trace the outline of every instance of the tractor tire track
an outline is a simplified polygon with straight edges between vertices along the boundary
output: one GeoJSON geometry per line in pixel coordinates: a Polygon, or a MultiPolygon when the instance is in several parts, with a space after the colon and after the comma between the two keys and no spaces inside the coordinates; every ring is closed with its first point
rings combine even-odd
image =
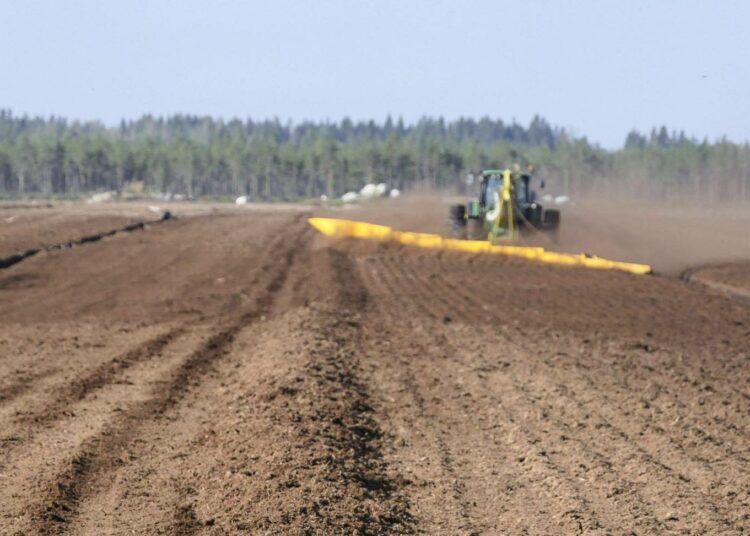
{"type": "Polygon", "coordinates": [[[122,464],[115,446],[130,444],[144,421],[153,420],[184,398],[193,385],[200,382],[200,378],[211,370],[213,363],[224,356],[239,332],[270,311],[275,295],[283,285],[301,242],[299,235],[284,254],[276,256],[277,262],[269,280],[265,285],[252,307],[220,329],[195,351],[187,357],[173,374],[165,387],[153,393],[152,397],[130,409],[98,435],[86,441],[72,459],[69,468],[57,476],[46,493],[44,499],[35,507],[36,529],[40,534],[63,534],[76,515],[79,503],[94,493],[95,489],[106,484],[106,474],[122,464]]]}
{"type": "MultiPolygon", "coordinates": [[[[52,369],[35,373],[25,373],[22,378],[12,382],[5,386],[0,388],[0,403],[8,404],[24,394],[28,391],[34,388],[36,383],[41,381],[50,376],[57,374],[59,370],[52,369]]],[[[3,439],[0,439],[0,443],[2,443],[3,439]]]]}
{"type": "MultiPolygon", "coordinates": [[[[6,444],[3,454],[6,458],[23,445],[40,429],[65,415],[70,405],[115,382],[133,366],[155,358],[169,345],[191,330],[205,323],[202,319],[196,319],[172,328],[142,343],[122,354],[100,364],[92,371],[60,387],[57,391],[56,396],[37,412],[24,412],[18,415],[14,424],[23,429],[23,434],[13,433],[0,440],[0,444],[6,444]]],[[[290,241],[286,235],[280,235],[270,239],[261,254],[260,258],[274,258],[284,243],[290,241]]],[[[246,292],[251,292],[261,283],[264,276],[275,267],[272,261],[265,263],[254,271],[254,275],[246,288],[246,292]]],[[[35,384],[26,382],[12,390],[10,397],[6,398],[7,403],[14,398],[23,394],[35,384]]],[[[293,225],[300,225],[300,217],[293,219],[293,225]]],[[[288,252],[284,262],[289,262],[290,256],[288,252]]],[[[271,291],[279,290],[274,286],[271,291]]]]}
{"type": "MultiPolygon", "coordinates": [[[[309,458],[293,467],[280,467],[276,478],[283,482],[297,482],[301,472],[310,473],[308,480],[325,482],[325,486],[300,502],[294,501],[294,510],[284,508],[276,516],[278,525],[273,534],[287,533],[282,527],[294,527],[304,534],[414,534],[413,519],[400,477],[393,474],[383,459],[384,437],[371,401],[364,363],[369,357],[363,353],[365,335],[363,328],[369,321],[370,297],[356,266],[346,253],[331,247],[316,252],[315,281],[308,281],[308,285],[334,288],[333,293],[315,306],[315,321],[308,328],[311,339],[315,341],[301,370],[276,387],[273,399],[280,398],[286,402],[281,406],[273,404],[266,418],[272,422],[284,423],[291,428],[294,439],[290,444],[306,444],[309,458]],[[310,438],[310,426],[320,427],[316,438],[310,438]],[[320,277],[331,279],[321,285],[320,277]]],[[[270,529],[268,524],[260,524],[255,530],[270,529]]],[[[284,457],[300,456],[291,452],[284,457]]]]}
{"type": "MultiPolygon", "coordinates": [[[[414,527],[404,480],[390,469],[384,459],[382,451],[388,448],[388,438],[380,427],[378,410],[370,392],[374,386],[369,376],[372,356],[365,351],[370,333],[370,297],[351,258],[337,249],[303,249],[272,307],[275,319],[268,322],[268,330],[283,324],[294,333],[290,341],[271,342],[262,336],[249,344],[260,363],[278,359],[278,364],[252,381],[246,400],[237,406],[254,410],[237,425],[255,431],[263,430],[263,438],[254,445],[259,455],[250,456],[240,444],[231,449],[232,471],[236,471],[262,503],[256,508],[244,508],[227,512],[218,504],[206,506],[208,498],[189,490],[195,487],[189,479],[180,486],[181,494],[171,509],[173,520],[163,531],[169,534],[190,534],[206,530],[206,516],[219,526],[219,517],[225,518],[221,527],[266,534],[413,534],[414,527]],[[278,505],[272,512],[262,508],[266,500],[278,505]],[[288,356],[283,362],[278,358],[281,354],[288,356]]],[[[218,447],[226,441],[217,438],[218,447]]]]}

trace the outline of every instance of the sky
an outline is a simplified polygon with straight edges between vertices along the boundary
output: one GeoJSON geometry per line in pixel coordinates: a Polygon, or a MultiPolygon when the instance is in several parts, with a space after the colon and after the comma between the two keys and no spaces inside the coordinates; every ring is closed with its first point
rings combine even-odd
{"type": "Polygon", "coordinates": [[[20,115],[51,115],[116,124],[123,118],[178,113],[260,119],[277,117],[283,120],[385,119],[389,115],[413,122],[425,115],[455,118],[488,116],[527,124],[535,114],[607,148],[620,147],[631,128],[647,131],[660,124],[709,141],[725,136],[738,143],[750,140],[750,2],[723,0],[520,1],[480,0],[297,0],[228,1],[222,0],[0,0],[0,106],[20,115]]]}

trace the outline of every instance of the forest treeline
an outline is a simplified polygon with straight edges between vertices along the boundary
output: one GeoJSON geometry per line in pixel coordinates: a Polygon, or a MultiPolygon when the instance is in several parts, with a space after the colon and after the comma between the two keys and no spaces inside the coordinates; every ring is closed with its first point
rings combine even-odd
{"type": "Polygon", "coordinates": [[[490,167],[533,164],[556,192],[580,196],[592,193],[649,197],[659,201],[686,198],[715,202],[750,202],[750,146],[723,140],[712,142],[693,139],[663,127],[647,133],[630,132],[619,150],[606,150],[537,116],[527,126],[488,118],[447,121],[441,118],[424,118],[411,125],[389,118],[383,122],[359,121],[283,123],[277,120],[226,120],[178,114],[167,118],[148,116],[109,127],[97,122],[73,122],[60,118],[18,117],[8,110],[0,110],[0,197],[13,197],[36,194],[61,195],[126,189],[135,184],[147,191],[200,196],[248,195],[254,199],[303,199],[325,194],[331,197],[359,188],[367,182],[383,182],[402,191],[422,181],[437,187],[461,187],[466,174],[490,167]]]}

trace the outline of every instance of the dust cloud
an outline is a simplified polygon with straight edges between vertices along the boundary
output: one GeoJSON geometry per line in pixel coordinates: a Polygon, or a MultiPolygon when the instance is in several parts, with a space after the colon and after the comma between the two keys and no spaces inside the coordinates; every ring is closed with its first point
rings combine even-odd
{"type": "Polygon", "coordinates": [[[744,209],[740,208],[657,206],[631,203],[625,204],[589,200],[565,209],[557,247],[568,250],[589,252],[605,257],[651,264],[656,272],[668,275],[678,275],[687,268],[716,263],[750,260],[750,207],[744,209]]]}
{"type": "MultiPolygon", "coordinates": [[[[675,204],[656,204],[653,200],[639,201],[632,199],[620,202],[614,201],[609,197],[587,197],[561,206],[562,225],[555,239],[548,234],[532,233],[522,238],[523,244],[544,246],[549,249],[574,253],[588,253],[617,260],[651,264],[658,274],[677,276],[688,268],[710,264],[750,260],[750,206],[701,206],[693,203],[675,204]]],[[[469,197],[421,186],[397,199],[380,199],[367,203],[322,210],[321,215],[357,219],[390,226],[402,230],[450,235],[451,228],[448,222],[448,208],[451,204],[465,202],[469,197]]]]}

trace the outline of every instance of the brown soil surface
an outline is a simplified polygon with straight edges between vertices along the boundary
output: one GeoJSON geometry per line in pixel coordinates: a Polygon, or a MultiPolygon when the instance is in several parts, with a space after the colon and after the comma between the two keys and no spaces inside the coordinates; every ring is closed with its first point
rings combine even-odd
{"type": "MultiPolygon", "coordinates": [[[[0,534],[437,534],[748,534],[750,526],[750,307],[699,285],[676,279],[540,265],[509,258],[416,250],[392,245],[322,239],[306,224],[303,211],[245,209],[178,219],[73,248],[40,253],[0,272],[0,534]]],[[[102,224],[73,212],[69,229],[63,215],[55,227],[69,230],[102,224]]]]}
{"type": "Polygon", "coordinates": [[[0,259],[31,249],[41,249],[93,234],[121,228],[129,224],[147,219],[152,220],[159,218],[155,214],[142,211],[127,213],[120,211],[96,211],[80,209],[72,210],[65,206],[15,204],[17,205],[4,205],[0,211],[0,259]]]}
{"type": "Polygon", "coordinates": [[[715,265],[688,270],[684,274],[685,279],[703,284],[717,291],[745,302],[750,303],[750,262],[740,262],[734,263],[715,265]]]}

